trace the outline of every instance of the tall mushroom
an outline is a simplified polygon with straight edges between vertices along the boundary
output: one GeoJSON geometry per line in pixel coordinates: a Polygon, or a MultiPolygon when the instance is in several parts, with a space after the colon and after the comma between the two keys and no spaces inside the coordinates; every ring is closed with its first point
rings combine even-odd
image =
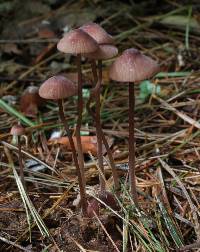
{"type": "Polygon", "coordinates": [[[138,200],[136,188],[135,165],[135,146],[134,123],[134,115],[135,103],[134,84],[151,77],[156,74],[159,70],[159,66],[155,61],[139,52],[137,49],[132,48],[124,51],[122,55],[118,57],[110,67],[109,75],[111,79],[120,82],[129,82],[129,174],[131,190],[131,195],[137,207],[138,204],[138,200]]]}
{"type": "Polygon", "coordinates": [[[23,185],[24,186],[25,186],[24,173],[23,165],[22,160],[21,143],[21,141],[20,136],[24,135],[25,131],[24,127],[19,123],[17,124],[12,126],[10,133],[12,135],[17,138],[18,152],[18,157],[20,172],[20,178],[23,185]]]}
{"type": "MultiPolygon", "coordinates": [[[[102,142],[104,143],[110,161],[115,189],[119,189],[119,181],[114,161],[112,155],[112,154],[105,136],[102,129],[101,122],[101,117],[100,113],[101,107],[100,97],[101,93],[102,75],[102,60],[104,60],[112,58],[118,54],[118,50],[115,46],[111,45],[107,45],[101,44],[103,45],[99,45],[99,49],[95,52],[93,53],[85,54],[86,57],[92,60],[98,60],[98,80],[95,87],[93,89],[90,96],[89,103],[90,103],[91,100],[95,98],[96,104],[96,109],[95,114],[93,114],[90,108],[89,104],[88,105],[88,109],[90,113],[94,119],[96,124],[97,144],[98,158],[99,166],[103,174],[104,172],[103,160],[102,149],[102,142]]],[[[105,183],[100,173],[100,179],[101,191],[105,191],[105,183]]]]}
{"type": "Polygon", "coordinates": [[[86,215],[86,211],[87,207],[86,198],[85,184],[84,183],[85,179],[82,177],[84,176],[81,171],[78,160],[74,143],[70,130],[69,126],[66,119],[64,115],[63,100],[65,98],[67,98],[71,96],[77,95],[77,86],[70,80],[62,76],[53,76],[44,82],[41,86],[39,90],[39,95],[43,98],[57,101],[59,109],[59,115],[62,122],[65,128],[69,141],[71,148],[74,161],[76,168],[80,190],[81,203],[82,207],[83,214],[86,215]]]}
{"type": "MultiPolygon", "coordinates": [[[[87,23],[79,28],[84,31],[90,35],[99,45],[99,49],[95,52],[84,55],[91,60],[91,65],[94,78],[94,81],[96,85],[91,93],[90,98],[88,104],[88,109],[92,115],[95,120],[96,124],[97,137],[98,141],[98,155],[99,167],[104,175],[103,159],[102,152],[102,140],[106,148],[112,171],[115,188],[119,190],[119,182],[114,161],[112,155],[112,153],[110,149],[107,141],[104,134],[101,126],[100,109],[100,89],[102,81],[102,61],[113,57],[118,54],[118,49],[113,45],[114,41],[113,37],[109,34],[99,25],[95,23],[87,23]],[[96,102],[96,115],[92,114],[89,106],[91,101],[95,96],[96,102]],[[96,68],[96,59],[98,62],[98,75],[96,68]]],[[[105,189],[105,182],[100,174],[100,179],[101,191],[105,189]]]]}
{"type": "MultiPolygon", "coordinates": [[[[78,82],[78,117],[76,131],[77,144],[77,148],[79,160],[79,165],[81,170],[82,176],[83,179],[84,177],[84,159],[82,150],[81,137],[80,133],[82,121],[83,104],[82,89],[82,80],[81,59],[81,55],[85,53],[90,53],[95,51],[98,49],[98,45],[96,41],[86,33],[80,29],[76,29],[69,32],[59,41],[57,45],[57,49],[62,52],[75,55],[77,59],[78,82]]],[[[85,185],[85,178],[83,182],[85,185]]]]}

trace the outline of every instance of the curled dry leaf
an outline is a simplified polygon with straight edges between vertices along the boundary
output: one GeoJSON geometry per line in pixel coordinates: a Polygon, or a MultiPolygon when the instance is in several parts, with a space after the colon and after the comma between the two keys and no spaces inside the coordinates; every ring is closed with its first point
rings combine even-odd
{"type": "MultiPolygon", "coordinates": [[[[95,157],[97,154],[97,137],[95,136],[81,136],[82,145],[83,149],[83,153],[88,154],[90,151],[95,157]]],[[[67,145],[65,146],[69,149],[67,150],[71,150],[68,137],[59,137],[61,138],[51,139],[49,140],[49,144],[58,144],[67,145]]],[[[113,142],[113,140],[109,138],[109,140],[107,137],[107,139],[109,146],[111,146],[113,142]]],[[[75,145],[76,150],[77,150],[77,146],[76,137],[73,137],[73,138],[75,145]]],[[[103,154],[107,153],[106,152],[106,150],[103,144],[103,154]]]]}
{"type": "Polygon", "coordinates": [[[7,43],[2,46],[2,51],[9,54],[13,54],[12,53],[17,55],[21,55],[22,53],[23,52],[19,49],[17,44],[13,43],[7,43]]]}
{"type": "Polygon", "coordinates": [[[49,27],[42,27],[38,30],[38,34],[39,38],[47,38],[45,39],[55,38],[56,36],[55,32],[49,27]]]}
{"type": "Polygon", "coordinates": [[[29,86],[24,92],[21,97],[20,100],[20,108],[21,112],[22,112],[27,116],[32,117],[36,117],[36,116],[38,112],[38,108],[43,104],[43,100],[39,95],[38,91],[38,87],[34,86],[29,86]]]}
{"type": "Polygon", "coordinates": [[[119,206],[117,202],[117,201],[112,193],[108,191],[106,191],[103,193],[99,192],[99,196],[100,200],[101,200],[108,206],[114,210],[119,210],[119,206]]]}
{"type": "Polygon", "coordinates": [[[88,199],[87,213],[88,217],[92,218],[95,217],[95,213],[98,217],[99,213],[99,202],[95,199],[94,198],[89,200],[88,199]]]}

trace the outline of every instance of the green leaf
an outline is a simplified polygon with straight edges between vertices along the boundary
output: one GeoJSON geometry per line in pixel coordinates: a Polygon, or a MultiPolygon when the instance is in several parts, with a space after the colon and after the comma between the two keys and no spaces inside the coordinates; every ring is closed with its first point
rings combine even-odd
{"type": "Polygon", "coordinates": [[[141,102],[145,102],[148,98],[148,97],[154,93],[155,94],[159,95],[161,91],[161,87],[158,85],[156,85],[147,80],[146,80],[142,82],[141,81],[140,87],[140,91],[139,98],[143,101],[141,102]]]}
{"type": "Polygon", "coordinates": [[[16,110],[16,109],[5,102],[1,99],[0,100],[0,108],[13,116],[17,118],[21,121],[26,125],[27,125],[31,127],[36,125],[37,124],[26,117],[20,112],[16,110]]]}

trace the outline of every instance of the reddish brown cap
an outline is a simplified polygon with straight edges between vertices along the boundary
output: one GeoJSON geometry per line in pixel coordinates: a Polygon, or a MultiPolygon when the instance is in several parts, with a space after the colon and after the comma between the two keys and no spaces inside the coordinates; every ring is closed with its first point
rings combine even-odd
{"type": "Polygon", "coordinates": [[[112,45],[99,45],[99,49],[95,52],[86,54],[84,54],[84,56],[90,59],[103,60],[109,59],[114,57],[118,54],[118,50],[117,47],[116,47],[112,45]]]}
{"type": "Polygon", "coordinates": [[[58,50],[65,53],[76,54],[88,53],[96,51],[98,49],[98,45],[97,43],[92,37],[82,30],[78,29],[74,29],[76,30],[73,30],[64,35],[64,37],[58,42],[57,47],[58,50]]]}
{"type": "Polygon", "coordinates": [[[81,30],[83,30],[90,35],[93,39],[97,41],[98,44],[113,44],[114,42],[114,41],[113,37],[109,34],[99,25],[95,23],[89,23],[80,27],[81,30]]]}
{"type": "Polygon", "coordinates": [[[25,131],[24,127],[20,124],[16,124],[12,126],[10,133],[11,135],[16,136],[24,135],[25,131]]]}
{"type": "Polygon", "coordinates": [[[124,51],[122,55],[117,58],[111,66],[110,68],[109,75],[111,79],[116,81],[123,82],[139,82],[146,79],[150,78],[158,72],[159,72],[159,67],[157,63],[155,61],[148,57],[144,55],[139,51],[136,49],[132,48],[124,51]]]}
{"type": "Polygon", "coordinates": [[[62,76],[53,76],[45,81],[41,86],[39,90],[39,94],[42,98],[47,99],[57,100],[69,97],[77,94],[77,86],[70,80],[62,76]]]}

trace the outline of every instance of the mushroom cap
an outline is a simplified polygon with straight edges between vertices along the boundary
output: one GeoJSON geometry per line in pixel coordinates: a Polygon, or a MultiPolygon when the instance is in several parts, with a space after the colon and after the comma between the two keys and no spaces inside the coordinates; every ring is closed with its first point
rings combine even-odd
{"type": "Polygon", "coordinates": [[[83,30],[87,33],[99,44],[113,44],[114,42],[114,41],[113,37],[109,34],[99,25],[95,23],[89,23],[80,27],[81,30],[83,30]]]}
{"type": "Polygon", "coordinates": [[[20,124],[17,124],[13,125],[10,131],[10,134],[14,136],[17,136],[24,135],[25,131],[24,127],[20,124]]]}
{"type": "Polygon", "coordinates": [[[59,76],[54,76],[48,79],[41,85],[39,90],[39,94],[42,98],[47,99],[57,100],[69,97],[77,94],[77,86],[70,80],[62,76],[58,75],[59,76]]]}
{"type": "Polygon", "coordinates": [[[103,60],[109,59],[115,57],[118,53],[118,48],[112,45],[101,44],[103,45],[99,45],[99,49],[96,51],[92,53],[84,54],[84,56],[90,59],[103,60]]]}
{"type": "Polygon", "coordinates": [[[65,53],[76,54],[74,55],[79,54],[88,53],[96,51],[98,49],[98,45],[96,41],[89,35],[87,33],[80,29],[74,29],[64,35],[64,37],[58,42],[57,47],[58,50],[65,53]]]}
{"type": "Polygon", "coordinates": [[[149,78],[156,74],[159,70],[159,65],[152,59],[144,55],[139,51],[136,49],[132,48],[124,51],[123,54],[116,59],[111,66],[109,71],[109,75],[111,79],[116,81],[123,82],[139,82],[141,81],[149,78]]]}

